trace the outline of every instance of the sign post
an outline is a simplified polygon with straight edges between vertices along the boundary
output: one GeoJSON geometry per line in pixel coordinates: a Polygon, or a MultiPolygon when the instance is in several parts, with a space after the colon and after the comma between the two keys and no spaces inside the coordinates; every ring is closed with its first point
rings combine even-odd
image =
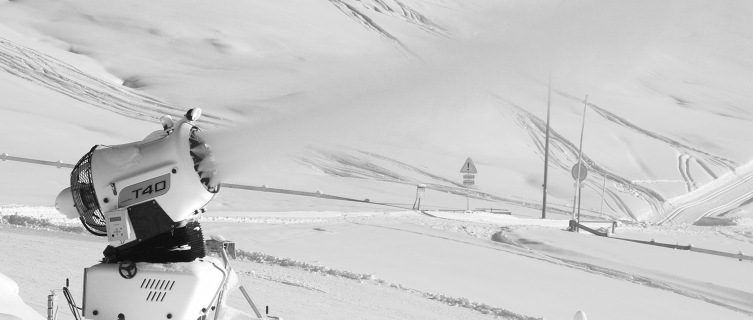
{"type": "Polygon", "coordinates": [[[413,209],[415,210],[419,210],[420,212],[420,204],[421,200],[425,194],[426,186],[425,184],[420,184],[417,186],[416,199],[414,202],[413,209]]]}
{"type": "MultiPolygon", "coordinates": [[[[576,221],[575,212],[576,214],[576,204],[578,208],[578,220],[579,222],[580,209],[581,183],[586,177],[587,173],[586,166],[582,162],[582,153],[583,139],[585,124],[585,117],[588,104],[588,96],[586,96],[584,102],[583,116],[581,132],[580,139],[580,144],[578,150],[578,161],[575,165],[571,171],[573,177],[576,181],[574,185],[575,185],[575,196],[573,204],[573,212],[572,221],[576,221]]],[[[578,231],[577,226],[570,231],[578,231]]]]}
{"type": "Polygon", "coordinates": [[[579,213],[580,205],[580,193],[582,186],[581,182],[587,177],[588,172],[586,167],[583,163],[579,162],[574,165],[571,170],[571,174],[574,180],[576,181],[574,185],[575,187],[575,194],[573,202],[573,213],[572,220],[576,220],[575,213],[576,215],[576,205],[579,213]]]}
{"type": "Polygon", "coordinates": [[[474,178],[475,180],[475,174],[478,172],[471,158],[469,156],[460,171],[460,173],[464,173],[463,179],[463,183],[467,188],[467,206],[466,211],[469,211],[470,186],[475,184],[474,178]]]}

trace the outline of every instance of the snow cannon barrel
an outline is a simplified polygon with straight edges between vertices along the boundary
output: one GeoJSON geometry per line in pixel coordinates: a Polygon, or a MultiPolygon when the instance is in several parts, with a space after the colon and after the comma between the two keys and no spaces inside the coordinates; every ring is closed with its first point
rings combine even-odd
{"type": "MultiPolygon", "coordinates": [[[[200,114],[200,110],[192,109],[186,115],[191,118],[184,118],[169,126],[163,124],[163,130],[154,131],[141,141],[113,146],[96,145],[78,161],[71,174],[70,196],[80,219],[88,231],[99,236],[106,236],[113,246],[121,246],[133,241],[142,242],[186,226],[187,221],[198,216],[219,191],[219,183],[215,179],[214,158],[208,146],[198,135],[199,129],[193,122],[200,114]]],[[[65,201],[59,201],[59,211],[70,214],[65,201]]]]}

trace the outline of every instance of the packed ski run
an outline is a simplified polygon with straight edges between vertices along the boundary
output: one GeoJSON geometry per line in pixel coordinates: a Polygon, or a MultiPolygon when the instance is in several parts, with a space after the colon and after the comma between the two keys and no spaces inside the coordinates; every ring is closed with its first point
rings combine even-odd
{"type": "MultiPolygon", "coordinates": [[[[701,319],[710,314],[728,319],[744,319],[753,314],[751,283],[738,275],[746,273],[752,262],[642,245],[580,233],[565,233],[566,221],[523,219],[478,212],[470,214],[431,212],[436,218],[413,212],[344,213],[340,212],[300,212],[296,213],[213,213],[201,220],[206,233],[235,240],[239,257],[233,261],[240,277],[257,299],[270,306],[273,314],[289,319],[317,317],[377,319],[387,317],[437,318],[570,319],[577,310],[584,310],[591,319],[676,318],[701,319]],[[645,307],[624,309],[625,300],[645,307]],[[708,272],[703,265],[714,264],[715,272],[708,272]],[[479,286],[479,277],[489,284],[479,286]]],[[[45,314],[50,286],[70,277],[72,291],[80,297],[82,281],[78,266],[82,260],[96,261],[102,246],[98,239],[84,234],[59,231],[50,226],[36,227],[31,219],[26,227],[7,223],[2,224],[3,254],[13,258],[4,265],[3,273],[15,275],[24,302],[40,314],[45,314]],[[44,254],[61,263],[33,270],[26,268],[21,261],[36,261],[44,254]],[[59,250],[48,249],[56,243],[61,244],[59,250]]],[[[719,229],[689,226],[654,228],[620,225],[614,235],[621,238],[694,241],[694,245],[718,249],[753,252],[753,233],[750,228],[737,227],[730,230],[739,236],[723,235],[719,229]]],[[[236,291],[228,302],[231,307],[252,314],[236,291]]],[[[74,225],[78,222],[57,216],[55,225],[74,225]]],[[[21,213],[28,217],[41,217],[35,209],[21,213]]],[[[61,319],[66,319],[66,310],[60,309],[61,319]]],[[[7,218],[13,210],[7,210],[2,213],[7,218]]]]}

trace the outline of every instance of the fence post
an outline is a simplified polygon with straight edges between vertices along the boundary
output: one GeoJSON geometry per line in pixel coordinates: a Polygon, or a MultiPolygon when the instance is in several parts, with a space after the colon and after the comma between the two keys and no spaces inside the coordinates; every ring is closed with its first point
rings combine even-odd
{"type": "Polygon", "coordinates": [[[55,291],[51,289],[51,293],[52,294],[48,295],[47,314],[47,320],[56,320],[56,311],[58,307],[58,296],[57,296],[55,291]]]}

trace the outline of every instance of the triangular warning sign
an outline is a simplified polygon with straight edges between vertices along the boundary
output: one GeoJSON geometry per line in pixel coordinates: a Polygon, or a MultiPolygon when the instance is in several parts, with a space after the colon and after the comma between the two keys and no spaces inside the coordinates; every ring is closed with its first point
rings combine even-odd
{"type": "Polygon", "coordinates": [[[460,173],[470,173],[475,174],[478,172],[471,158],[469,157],[464,164],[460,171],[460,173]]]}

